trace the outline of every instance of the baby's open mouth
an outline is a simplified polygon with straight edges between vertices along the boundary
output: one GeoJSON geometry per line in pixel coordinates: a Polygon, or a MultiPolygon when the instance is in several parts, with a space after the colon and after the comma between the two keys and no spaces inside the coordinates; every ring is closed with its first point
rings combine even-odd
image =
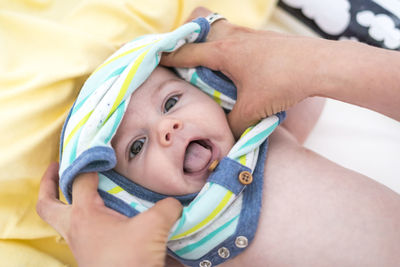
{"type": "Polygon", "coordinates": [[[212,146],[208,140],[192,140],[188,145],[186,149],[184,158],[183,169],[185,173],[192,174],[200,172],[207,168],[212,158],[212,146]]]}

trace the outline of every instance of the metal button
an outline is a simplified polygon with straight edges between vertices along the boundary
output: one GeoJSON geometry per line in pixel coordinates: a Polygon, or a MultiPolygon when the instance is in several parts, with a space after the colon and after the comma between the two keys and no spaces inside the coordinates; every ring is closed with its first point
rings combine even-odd
{"type": "Polygon", "coordinates": [[[201,267],[211,267],[212,265],[212,263],[208,260],[204,260],[200,262],[199,265],[201,267]]]}
{"type": "Polygon", "coordinates": [[[219,162],[218,160],[214,160],[210,165],[208,168],[208,170],[212,172],[213,170],[214,172],[214,170],[217,166],[219,162]]]}
{"type": "Polygon", "coordinates": [[[226,248],[226,247],[222,247],[218,249],[218,254],[220,257],[225,259],[229,257],[230,256],[230,252],[229,249],[226,248]]]}
{"type": "Polygon", "coordinates": [[[250,172],[246,171],[242,171],[239,175],[238,180],[239,178],[240,183],[244,184],[242,185],[247,185],[252,183],[253,179],[252,174],[250,172]]]}
{"type": "Polygon", "coordinates": [[[235,241],[235,245],[239,248],[244,248],[248,246],[248,239],[244,236],[238,236],[235,241]]]}

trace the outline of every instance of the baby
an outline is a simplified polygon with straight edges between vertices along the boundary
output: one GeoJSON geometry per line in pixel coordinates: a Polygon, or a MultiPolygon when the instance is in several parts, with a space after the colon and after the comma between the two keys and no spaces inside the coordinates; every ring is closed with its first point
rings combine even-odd
{"type": "Polygon", "coordinates": [[[123,119],[111,143],[116,153],[117,163],[115,167],[116,171],[136,183],[155,192],[167,195],[181,195],[199,192],[204,185],[210,173],[208,169],[211,163],[227,155],[234,143],[234,138],[227,121],[224,111],[213,99],[191,84],[179,78],[171,71],[163,67],[157,67],[151,75],[133,94],[123,119]]]}

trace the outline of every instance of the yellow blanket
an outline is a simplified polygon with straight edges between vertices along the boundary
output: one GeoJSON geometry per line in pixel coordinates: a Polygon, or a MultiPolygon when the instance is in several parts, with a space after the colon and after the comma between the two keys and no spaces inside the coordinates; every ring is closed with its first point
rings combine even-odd
{"type": "Polygon", "coordinates": [[[58,160],[59,134],[65,117],[85,79],[106,58],[121,45],[140,34],[170,31],[180,25],[195,7],[201,5],[222,14],[234,23],[256,28],[264,23],[275,4],[275,0],[253,0],[249,1],[233,0],[193,0],[189,1],[155,0],[138,1],[130,0],[81,0],[0,0],[0,171],[0,266],[77,266],[64,240],[49,226],[38,217],[35,210],[40,179],[49,162],[58,160]]]}

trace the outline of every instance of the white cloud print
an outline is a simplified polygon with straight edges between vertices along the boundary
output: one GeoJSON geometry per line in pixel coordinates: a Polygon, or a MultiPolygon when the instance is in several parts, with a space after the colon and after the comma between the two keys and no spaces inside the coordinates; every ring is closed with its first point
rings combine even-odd
{"type": "Polygon", "coordinates": [[[317,25],[325,32],[332,35],[338,35],[344,32],[347,28],[350,22],[351,17],[350,12],[350,3],[346,0],[283,0],[284,3],[294,8],[300,8],[303,14],[309,18],[314,20],[317,25]]]}
{"type": "Polygon", "coordinates": [[[378,41],[382,41],[387,48],[392,49],[397,49],[400,45],[400,30],[395,28],[394,21],[388,16],[384,14],[380,14],[376,15],[369,11],[362,11],[357,14],[356,19],[359,24],[365,27],[369,27],[368,34],[373,38],[378,41]]]}

